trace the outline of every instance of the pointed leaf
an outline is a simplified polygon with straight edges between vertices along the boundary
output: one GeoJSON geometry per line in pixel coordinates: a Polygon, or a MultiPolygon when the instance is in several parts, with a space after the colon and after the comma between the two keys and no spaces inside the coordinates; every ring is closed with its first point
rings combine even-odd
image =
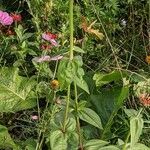
{"type": "Polygon", "coordinates": [[[25,109],[31,108],[35,106],[36,106],[36,95],[34,91],[33,92],[33,87],[34,87],[36,82],[32,79],[28,79],[24,77],[19,76],[18,73],[18,69],[14,68],[4,68],[0,70],[0,112],[13,112],[25,109]]]}
{"type": "Polygon", "coordinates": [[[79,118],[84,121],[100,129],[103,129],[101,122],[101,121],[100,117],[96,114],[96,112],[89,108],[84,108],[84,109],[79,111],[79,118]]]}
{"type": "Polygon", "coordinates": [[[0,125],[0,148],[13,148],[17,150],[17,146],[16,146],[8,132],[7,128],[4,126],[0,125]]]}
{"type": "Polygon", "coordinates": [[[137,117],[135,117],[131,118],[130,122],[130,126],[131,138],[131,145],[133,148],[136,143],[137,143],[142,132],[143,126],[143,119],[139,116],[137,117]]]}
{"type": "Polygon", "coordinates": [[[66,135],[65,135],[59,130],[55,130],[57,131],[52,132],[49,138],[50,142],[50,146],[52,150],[66,150],[67,148],[67,139],[66,135]]]}

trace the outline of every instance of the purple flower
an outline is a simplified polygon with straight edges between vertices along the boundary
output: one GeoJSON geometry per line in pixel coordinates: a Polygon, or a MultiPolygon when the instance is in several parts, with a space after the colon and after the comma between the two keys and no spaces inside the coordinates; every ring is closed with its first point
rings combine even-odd
{"type": "Polygon", "coordinates": [[[45,55],[47,56],[37,57],[33,58],[33,61],[41,63],[39,62],[46,62],[50,61],[50,56],[45,55]]]}
{"type": "Polygon", "coordinates": [[[44,33],[42,34],[42,38],[47,41],[52,42],[50,43],[54,46],[58,46],[58,44],[55,39],[56,39],[57,36],[56,35],[49,32],[44,33]]]}
{"type": "Polygon", "coordinates": [[[62,59],[64,57],[62,55],[58,55],[53,57],[51,57],[47,55],[41,57],[37,57],[33,58],[33,61],[40,63],[43,62],[56,61],[62,59]]]}
{"type": "Polygon", "coordinates": [[[11,25],[13,22],[13,18],[6,12],[0,11],[0,23],[5,26],[6,25],[11,25]]]}

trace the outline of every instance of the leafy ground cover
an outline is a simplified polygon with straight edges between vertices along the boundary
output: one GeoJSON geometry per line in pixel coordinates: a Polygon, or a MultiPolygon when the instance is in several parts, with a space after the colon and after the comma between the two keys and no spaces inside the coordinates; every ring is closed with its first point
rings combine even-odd
{"type": "Polygon", "coordinates": [[[139,1],[133,0],[122,1],[114,0],[46,0],[12,0],[6,1],[2,0],[0,4],[0,99],[0,149],[12,150],[114,150],[150,150],[150,75],[150,69],[150,1],[143,0],[139,1]]]}

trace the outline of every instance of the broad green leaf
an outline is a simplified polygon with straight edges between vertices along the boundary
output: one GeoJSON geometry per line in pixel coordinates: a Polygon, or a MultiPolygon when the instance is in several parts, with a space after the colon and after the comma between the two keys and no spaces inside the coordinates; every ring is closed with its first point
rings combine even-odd
{"type": "Polygon", "coordinates": [[[96,114],[96,112],[89,108],[84,108],[84,109],[79,111],[79,118],[84,121],[100,129],[103,129],[101,122],[101,121],[100,117],[96,114]]]}
{"type": "Polygon", "coordinates": [[[115,146],[111,145],[107,145],[110,143],[109,142],[96,139],[92,139],[94,140],[87,141],[87,142],[84,146],[85,150],[121,150],[115,146]]]}
{"type": "Polygon", "coordinates": [[[75,132],[71,132],[69,135],[68,139],[67,143],[68,141],[68,150],[77,150],[79,145],[79,135],[75,132]]]}
{"type": "Polygon", "coordinates": [[[63,90],[67,88],[72,82],[75,82],[76,85],[82,89],[88,93],[89,93],[89,90],[87,85],[83,78],[84,74],[84,70],[82,69],[83,61],[82,63],[82,58],[79,56],[75,56],[73,60],[70,60],[67,58],[62,59],[59,65],[57,75],[60,85],[60,89],[63,90]]]}
{"type": "Polygon", "coordinates": [[[33,90],[36,82],[32,79],[27,79],[26,77],[22,77],[18,75],[18,69],[14,68],[4,68],[0,70],[0,112],[15,112],[21,110],[27,109],[36,106],[36,95],[34,91],[33,90]]]}
{"type": "Polygon", "coordinates": [[[132,117],[137,116],[138,113],[139,112],[133,109],[124,109],[124,110],[126,114],[129,118],[132,117]]]}
{"type": "Polygon", "coordinates": [[[67,139],[66,135],[61,132],[63,131],[57,130],[53,132],[52,132],[49,138],[50,144],[51,149],[54,150],[66,150],[67,148],[67,139]]]}
{"type": "Polygon", "coordinates": [[[106,146],[99,149],[100,150],[120,150],[118,147],[110,145],[111,146],[106,146]]]}
{"type": "Polygon", "coordinates": [[[120,107],[122,106],[125,99],[128,95],[128,87],[124,87],[123,89],[120,87],[116,88],[115,88],[107,90],[102,90],[102,92],[97,95],[92,95],[90,96],[90,100],[92,104],[95,109],[95,110],[98,114],[102,120],[103,125],[107,125],[106,124],[108,121],[110,117],[113,112],[117,112],[120,107]],[[122,96],[122,92],[125,93],[125,97],[120,97],[121,94],[122,96]],[[120,102],[120,103],[118,102],[119,100],[120,102]],[[120,105],[117,105],[118,104],[120,105]]]}
{"type": "Polygon", "coordinates": [[[72,64],[68,58],[63,58],[60,62],[58,69],[57,75],[60,85],[60,89],[63,90],[67,88],[72,82],[73,80],[73,76],[72,72],[74,71],[71,71],[75,68],[72,67],[72,64]]]}
{"type": "Polygon", "coordinates": [[[77,46],[74,46],[73,50],[80,53],[85,53],[84,50],[77,46]]]}
{"type": "Polygon", "coordinates": [[[89,89],[87,84],[86,81],[82,78],[75,77],[74,80],[74,81],[77,85],[79,87],[85,91],[89,94],[89,89]]]}
{"type": "Polygon", "coordinates": [[[131,147],[135,147],[133,146],[137,143],[142,132],[143,126],[143,119],[139,116],[137,117],[135,117],[131,118],[130,122],[130,126],[131,140],[131,147]]]}
{"type": "Polygon", "coordinates": [[[68,121],[66,127],[67,132],[71,132],[75,131],[76,127],[76,120],[73,118],[68,118],[68,121]]]}
{"type": "Polygon", "coordinates": [[[126,150],[150,150],[150,148],[145,145],[140,143],[136,143],[136,144],[128,149],[126,150]]]}
{"type": "Polygon", "coordinates": [[[122,73],[122,75],[120,71],[114,71],[108,74],[97,73],[93,76],[93,80],[95,80],[96,86],[102,86],[109,83],[113,81],[116,81],[121,79],[126,75],[122,73]]]}
{"type": "Polygon", "coordinates": [[[85,145],[84,146],[85,150],[98,150],[100,148],[105,146],[106,145],[110,143],[108,142],[96,139],[91,140],[87,141],[85,145]]]}
{"type": "Polygon", "coordinates": [[[0,148],[14,148],[12,149],[17,150],[17,146],[16,145],[13,141],[11,137],[8,132],[7,128],[4,126],[0,125],[0,148]]]}
{"type": "Polygon", "coordinates": [[[116,88],[109,90],[104,90],[98,95],[91,95],[91,102],[93,105],[96,111],[102,120],[103,126],[105,126],[103,134],[103,139],[105,139],[105,137],[109,132],[110,134],[110,128],[113,122],[114,117],[116,116],[118,111],[122,106],[124,102],[125,99],[127,98],[129,90],[128,86],[120,88],[116,88]]]}

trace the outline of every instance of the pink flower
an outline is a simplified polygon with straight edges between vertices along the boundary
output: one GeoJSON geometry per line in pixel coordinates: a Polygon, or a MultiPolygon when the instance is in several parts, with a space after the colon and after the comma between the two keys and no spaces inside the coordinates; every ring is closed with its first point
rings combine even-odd
{"type": "Polygon", "coordinates": [[[53,46],[58,46],[58,44],[55,39],[58,37],[56,35],[49,32],[44,33],[42,34],[42,38],[45,40],[50,41],[53,46]]]}
{"type": "Polygon", "coordinates": [[[38,116],[36,115],[34,115],[30,117],[32,118],[30,119],[34,120],[38,120],[38,116]]]}
{"type": "Polygon", "coordinates": [[[47,55],[41,57],[37,57],[33,58],[33,61],[40,63],[43,62],[56,61],[62,59],[64,57],[62,55],[58,55],[53,57],[51,57],[47,55]]]}
{"type": "Polygon", "coordinates": [[[56,55],[58,56],[51,57],[50,60],[55,61],[62,59],[64,57],[61,55],[56,55]]]}
{"type": "Polygon", "coordinates": [[[50,56],[45,55],[47,56],[37,57],[33,58],[33,61],[41,63],[39,62],[46,62],[50,61],[50,56]]]}
{"type": "Polygon", "coordinates": [[[0,23],[5,26],[6,25],[11,25],[13,22],[13,18],[6,12],[0,11],[0,23]]]}

